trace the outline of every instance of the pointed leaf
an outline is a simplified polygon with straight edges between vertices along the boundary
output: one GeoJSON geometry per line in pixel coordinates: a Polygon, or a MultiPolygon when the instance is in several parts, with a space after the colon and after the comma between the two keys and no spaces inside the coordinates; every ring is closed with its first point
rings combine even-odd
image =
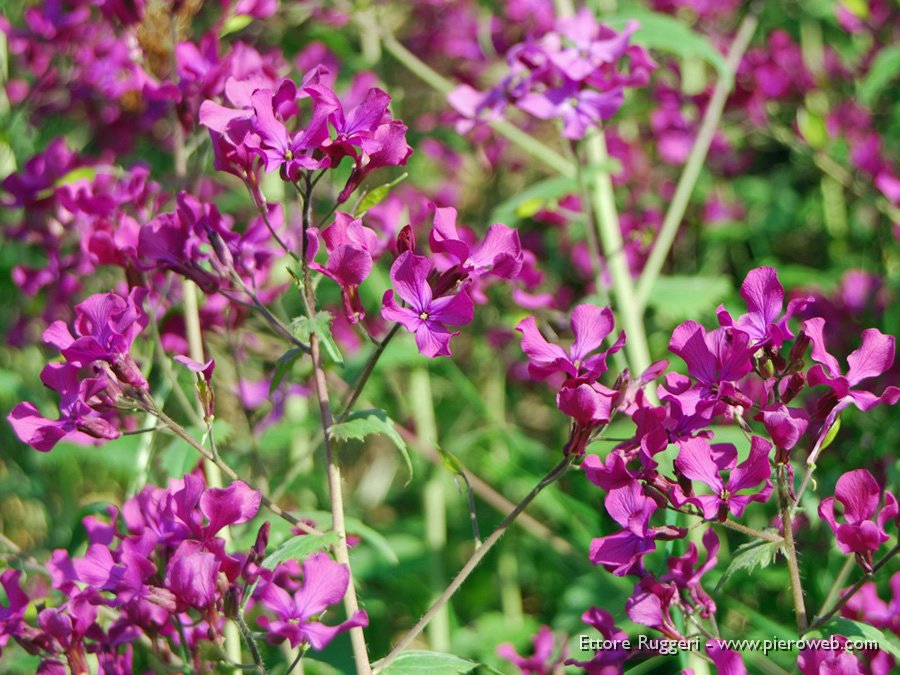
{"type": "Polygon", "coordinates": [[[302,561],[312,554],[336,544],[339,539],[338,533],[332,531],[318,535],[314,534],[304,534],[291,537],[263,560],[262,566],[268,569],[273,569],[279,564],[288,560],[295,560],[302,561]]]}
{"type": "Polygon", "coordinates": [[[346,442],[350,440],[357,440],[362,441],[371,434],[382,434],[388,437],[398,449],[405,461],[411,480],[413,473],[413,468],[406,444],[394,426],[393,422],[382,409],[369,409],[351,413],[344,422],[332,425],[328,430],[329,438],[336,442],[346,442]]]}

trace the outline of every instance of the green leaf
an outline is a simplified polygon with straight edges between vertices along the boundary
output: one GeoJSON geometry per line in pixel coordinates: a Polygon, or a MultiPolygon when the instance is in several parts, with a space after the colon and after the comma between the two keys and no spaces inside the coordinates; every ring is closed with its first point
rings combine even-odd
{"type": "Polygon", "coordinates": [[[841,427],[841,417],[838,416],[826,434],[823,441],[820,449],[820,453],[828,447],[829,447],[836,437],[841,427]]]}
{"type": "Polygon", "coordinates": [[[382,671],[382,675],[456,675],[473,671],[479,664],[473,661],[449,654],[420,650],[404,651],[382,671]]]}
{"type": "Polygon", "coordinates": [[[578,184],[574,179],[566,177],[555,177],[540,181],[526,188],[497,206],[490,215],[490,222],[501,222],[508,225],[513,225],[523,219],[530,217],[550,203],[566,195],[578,192],[578,184]]]}
{"type": "Polygon", "coordinates": [[[343,366],[344,360],[332,336],[330,327],[333,317],[328,311],[321,311],[316,314],[315,320],[308,317],[299,317],[293,320],[292,325],[295,336],[303,342],[308,342],[312,334],[317,334],[325,350],[333,361],[343,366]]]}
{"type": "Polygon", "coordinates": [[[382,409],[368,409],[351,413],[344,422],[332,425],[328,430],[329,438],[336,442],[346,442],[352,440],[362,441],[371,434],[382,434],[388,437],[400,452],[406,464],[411,480],[413,473],[413,468],[406,443],[397,431],[392,420],[382,409]]]}
{"type": "Polygon", "coordinates": [[[716,68],[721,77],[731,80],[733,76],[729,69],[723,56],[706,37],[693,31],[681,21],[673,17],[658,13],[637,10],[628,12],[628,14],[604,18],[604,22],[617,30],[623,30],[629,21],[637,20],[641,27],[634,33],[633,42],[651,48],[675,54],[681,57],[700,56],[716,68]]]}
{"type": "Polygon", "coordinates": [[[393,188],[408,177],[408,173],[405,173],[389,183],[380,185],[370,190],[364,195],[355,211],[355,216],[358,217],[364,214],[370,209],[385,199],[393,188]]]}
{"type": "Polygon", "coordinates": [[[890,82],[900,75],[900,46],[895,45],[880,50],[872,63],[867,74],[858,84],[858,94],[861,101],[865,106],[870,107],[874,104],[890,82]]]}
{"type": "Polygon", "coordinates": [[[338,534],[334,531],[317,535],[313,534],[303,534],[292,537],[285,542],[263,560],[262,566],[268,569],[273,569],[279,564],[288,560],[295,560],[302,561],[312,554],[336,544],[339,540],[338,534]]]}
{"type": "MultiPolygon", "coordinates": [[[[345,522],[345,529],[348,533],[360,536],[363,543],[370,545],[375,549],[387,560],[395,565],[399,563],[399,558],[387,539],[377,531],[353,517],[346,517],[345,522]]],[[[301,516],[317,522],[329,522],[332,517],[331,513],[326,511],[304,511],[301,516]]]]}
{"type": "Polygon", "coordinates": [[[717,584],[716,591],[720,589],[733,573],[740,570],[751,572],[758,567],[766,567],[773,562],[780,547],[780,542],[773,542],[766,540],[757,540],[742,545],[737,548],[727,569],[717,584]]]}
{"type": "Polygon", "coordinates": [[[243,14],[239,14],[228,17],[223,26],[220,32],[220,37],[223,37],[227,35],[244,29],[252,22],[253,18],[251,15],[243,14]]]}
{"type": "Polygon", "coordinates": [[[868,624],[841,617],[830,620],[821,629],[823,633],[828,636],[839,634],[851,639],[872,640],[878,642],[881,649],[891,654],[895,659],[900,660],[900,647],[896,638],[883,632],[877,628],[868,624]]]}
{"type": "Polygon", "coordinates": [[[300,348],[292,348],[286,352],[277,360],[269,390],[270,395],[276,390],[299,357],[304,353],[300,348]]]}
{"type": "Polygon", "coordinates": [[[691,319],[700,319],[715,310],[717,306],[727,298],[731,290],[731,283],[726,276],[705,277],[672,275],[674,276],[661,276],[655,281],[647,301],[648,306],[676,322],[691,319]]]}
{"type": "Polygon", "coordinates": [[[459,461],[454,454],[440,446],[435,446],[441,458],[443,464],[449,471],[455,475],[465,479],[465,474],[459,461]]]}

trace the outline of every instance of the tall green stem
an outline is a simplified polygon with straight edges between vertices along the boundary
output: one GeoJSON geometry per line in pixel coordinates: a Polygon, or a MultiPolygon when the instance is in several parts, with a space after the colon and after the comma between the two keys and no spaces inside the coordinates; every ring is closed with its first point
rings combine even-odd
{"type": "Polygon", "coordinates": [[[573,457],[566,457],[550,471],[514,509],[504,519],[497,528],[474,552],[454,579],[413,628],[408,631],[387,656],[376,664],[377,671],[382,672],[395,659],[399,656],[451,599],[485,556],[489,552],[519,515],[543,489],[555,482],[565,474],[572,464],[573,457]]]}
{"type": "MultiPolygon", "coordinates": [[[[600,241],[612,281],[612,290],[618,313],[627,336],[625,347],[632,372],[636,375],[644,371],[650,364],[649,349],[641,311],[635,299],[634,288],[624,246],[614,195],[611,177],[608,171],[597,169],[590,185],[590,192],[600,241]]],[[[602,167],[609,162],[605,139],[602,131],[595,131],[585,140],[589,166],[602,167]]]]}
{"type": "Polygon", "coordinates": [[[675,193],[664,218],[659,234],[638,281],[636,292],[637,311],[642,312],[673,244],[718,126],[726,100],[733,86],[734,76],[757,25],[756,15],[751,11],[743,20],[729,50],[726,60],[729,76],[719,78],[708,104],[696,139],[676,187],[675,193]]]}
{"type": "MultiPolygon", "coordinates": [[[[349,580],[344,599],[344,607],[348,618],[356,614],[359,608],[348,551],[342,489],[341,471],[328,432],[334,422],[331,411],[326,374],[322,364],[320,337],[313,331],[309,344],[314,373],[314,385],[320,413],[327,467],[327,478],[331,502],[332,528],[338,535],[338,540],[334,547],[336,561],[348,568],[349,580]]],[[[365,639],[362,627],[356,626],[349,631],[357,675],[368,675],[371,671],[365,639]]],[[[309,319],[314,320],[316,316],[316,303],[307,256],[301,255],[303,278],[303,299],[309,319]]],[[[307,230],[312,223],[312,183],[306,175],[304,188],[299,191],[302,197],[303,227],[302,237],[305,243],[307,230]]]]}

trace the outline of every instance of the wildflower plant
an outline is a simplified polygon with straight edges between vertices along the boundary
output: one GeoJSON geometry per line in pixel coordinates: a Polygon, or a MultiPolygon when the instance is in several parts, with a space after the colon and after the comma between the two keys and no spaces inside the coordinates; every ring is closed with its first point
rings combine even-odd
{"type": "Polygon", "coordinates": [[[6,345],[0,352],[0,389],[8,423],[0,464],[0,671],[46,673],[216,672],[521,673],[723,672],[888,673],[900,662],[896,405],[900,400],[895,351],[900,185],[894,157],[896,7],[878,0],[796,12],[784,27],[776,4],[667,0],[603,3],[538,0],[423,2],[75,1],[14,4],[0,19],[0,120],[0,155],[6,345]]]}

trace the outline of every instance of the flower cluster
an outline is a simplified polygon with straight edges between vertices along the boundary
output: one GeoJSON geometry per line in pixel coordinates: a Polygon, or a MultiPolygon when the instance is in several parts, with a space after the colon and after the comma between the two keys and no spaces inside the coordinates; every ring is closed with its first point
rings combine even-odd
{"type": "MultiPolygon", "coordinates": [[[[645,562],[660,541],[684,538],[688,531],[659,517],[667,510],[687,513],[714,524],[741,518],[751,503],[769,503],[777,475],[793,491],[790,453],[809,438],[809,462],[815,461],[838,415],[851,404],[865,411],[881,403],[894,404],[898,399],[896,387],[888,386],[880,395],[859,387],[859,382],[885,373],[894,363],[894,340],[872,328],[863,332],[862,345],[847,358],[851,370],[844,376],[836,359],[824,349],[824,318],[806,318],[796,334],[789,323],[813,299],[800,297],[784,305],[784,291],[773,268],[752,269],[741,288],[748,312],[735,318],[721,306],[718,310],[719,327],[711,331],[690,320],[674,330],[669,349],[684,361],[688,375],[668,372],[656,391],[661,404],[654,405],[642,389],[651,380],[662,375],[665,364],[654,364],[635,386],[621,376],[612,390],[597,382],[607,369],[606,358],[622,345],[623,337],[606,352],[597,350],[613,328],[610,310],[583,304],[572,311],[571,327],[576,340],[568,351],[543,339],[532,317],[518,325],[532,378],[558,378],[557,408],[573,419],[573,431],[563,452],[580,456],[617,411],[628,415],[636,426],[634,437],[617,445],[604,459],[589,453],[581,465],[588,479],[606,491],[604,510],[622,529],[592,541],[589,554],[591,561],[617,576],[636,576],[634,592],[626,604],[627,617],[676,641],[688,637],[673,618],[675,612],[707,618],[716,613],[716,605],[702,585],[704,575],[715,566],[720,539],[710,527],[703,535],[704,563],[692,541],[684,555],[669,557],[665,574],[656,574],[645,562]],[[737,423],[749,438],[748,449],[713,441],[713,424],[737,423]],[[660,459],[674,446],[671,474],[661,469],[660,459]],[[814,365],[808,369],[803,360],[809,348],[814,365]]],[[[883,490],[867,470],[847,472],[838,482],[834,499],[824,499],[818,511],[834,532],[841,552],[854,554],[864,571],[871,571],[875,552],[889,537],[888,528],[897,526],[897,499],[883,490]],[[844,523],[835,515],[834,501],[843,505],[844,523]]],[[[714,645],[707,651],[714,661],[740,661],[740,656],[714,645]]]]}
{"type": "Polygon", "coordinates": [[[625,87],[644,87],[656,65],[644,48],[628,43],[639,24],[632,22],[619,33],[600,23],[591,10],[583,7],[575,17],[557,19],[554,29],[537,38],[531,38],[510,48],[506,53],[509,74],[497,85],[486,93],[480,93],[468,85],[461,85],[449,95],[449,102],[467,121],[463,127],[471,127],[471,120],[500,118],[510,104],[542,120],[559,120],[563,126],[563,136],[573,140],[582,138],[589,129],[612,117],[623,104],[625,87]]]}
{"type": "Polygon", "coordinates": [[[54,322],[44,333],[44,341],[59,350],[66,361],[46,365],[41,374],[43,384],[60,395],[60,417],[56,420],[45,419],[32,403],[21,403],[13,409],[8,418],[19,438],[39,451],[50,451],[61,439],[82,443],[111,440],[121,433],[114,421],[117,409],[128,402],[137,406],[147,399],[148,383],[130,352],[133,341],[147,324],[147,317],[141,305],[146,292],[136,287],[126,297],[113,293],[93,295],[75,307],[74,335],[63,321],[54,322]]]}
{"type": "Polygon", "coordinates": [[[39,673],[64,672],[64,663],[71,672],[88,672],[87,654],[96,655],[102,673],[132,673],[133,643],[149,639],[162,663],[180,667],[200,668],[204,644],[222,645],[225,621],[252,612],[273,643],[288,640],[292,647],[324,648],[336,634],[369,622],[363,611],[333,626],[320,621],[323,614],[343,597],[348,583],[348,569],[319,552],[300,563],[291,559],[270,567],[264,564],[270,524],[261,525],[254,544],[247,552],[228,552],[223,529],[249,522],[259,511],[260,494],[239,480],[224,488],[207,488],[202,477],[190,473],[181,479],[171,479],[167,488],[148,486],[119,509],[108,507],[108,520],[89,515],[84,521],[89,543],[84,556],[72,557],[66,550],[56,550],[47,565],[51,588],[43,592],[60,601],[52,606],[41,597],[41,586],[36,584],[33,599],[22,587],[23,573],[9,569],[0,578],[8,599],[8,607],[0,607],[0,648],[11,639],[43,658],[39,673]]]}
{"type": "Polygon", "coordinates": [[[278,171],[284,180],[296,183],[302,172],[335,167],[346,157],[352,158],[354,167],[336,202],[342,204],[371,172],[380,168],[405,164],[412,152],[406,141],[406,126],[392,118],[389,110],[390,96],[378,88],[370,88],[358,102],[346,108],[337,96],[322,80],[328,72],[319,67],[306,74],[299,89],[291,80],[272,81],[258,78],[239,80],[233,77],[226,81],[224,91],[230,108],[208,99],[200,107],[200,122],[210,130],[218,169],[233,173],[255,186],[255,175],[260,161],[267,172],[278,171]],[[300,103],[305,100],[312,102],[305,128],[291,132],[288,127],[298,124],[301,113],[300,103]]]}
{"type": "Polygon", "coordinates": [[[472,321],[474,306],[471,296],[484,301],[484,289],[488,277],[511,279],[519,276],[523,263],[523,255],[517,232],[501,224],[492,224],[481,243],[472,243],[472,233],[457,229],[455,209],[434,207],[434,222],[429,239],[431,250],[437,257],[437,261],[415,253],[415,242],[408,229],[401,233],[397,248],[404,248],[392,266],[390,276],[397,294],[408,306],[397,305],[394,290],[387,290],[383,298],[382,316],[385,320],[398,323],[415,335],[419,351],[429,357],[450,354],[449,341],[454,334],[446,326],[462,326],[472,321]]]}

